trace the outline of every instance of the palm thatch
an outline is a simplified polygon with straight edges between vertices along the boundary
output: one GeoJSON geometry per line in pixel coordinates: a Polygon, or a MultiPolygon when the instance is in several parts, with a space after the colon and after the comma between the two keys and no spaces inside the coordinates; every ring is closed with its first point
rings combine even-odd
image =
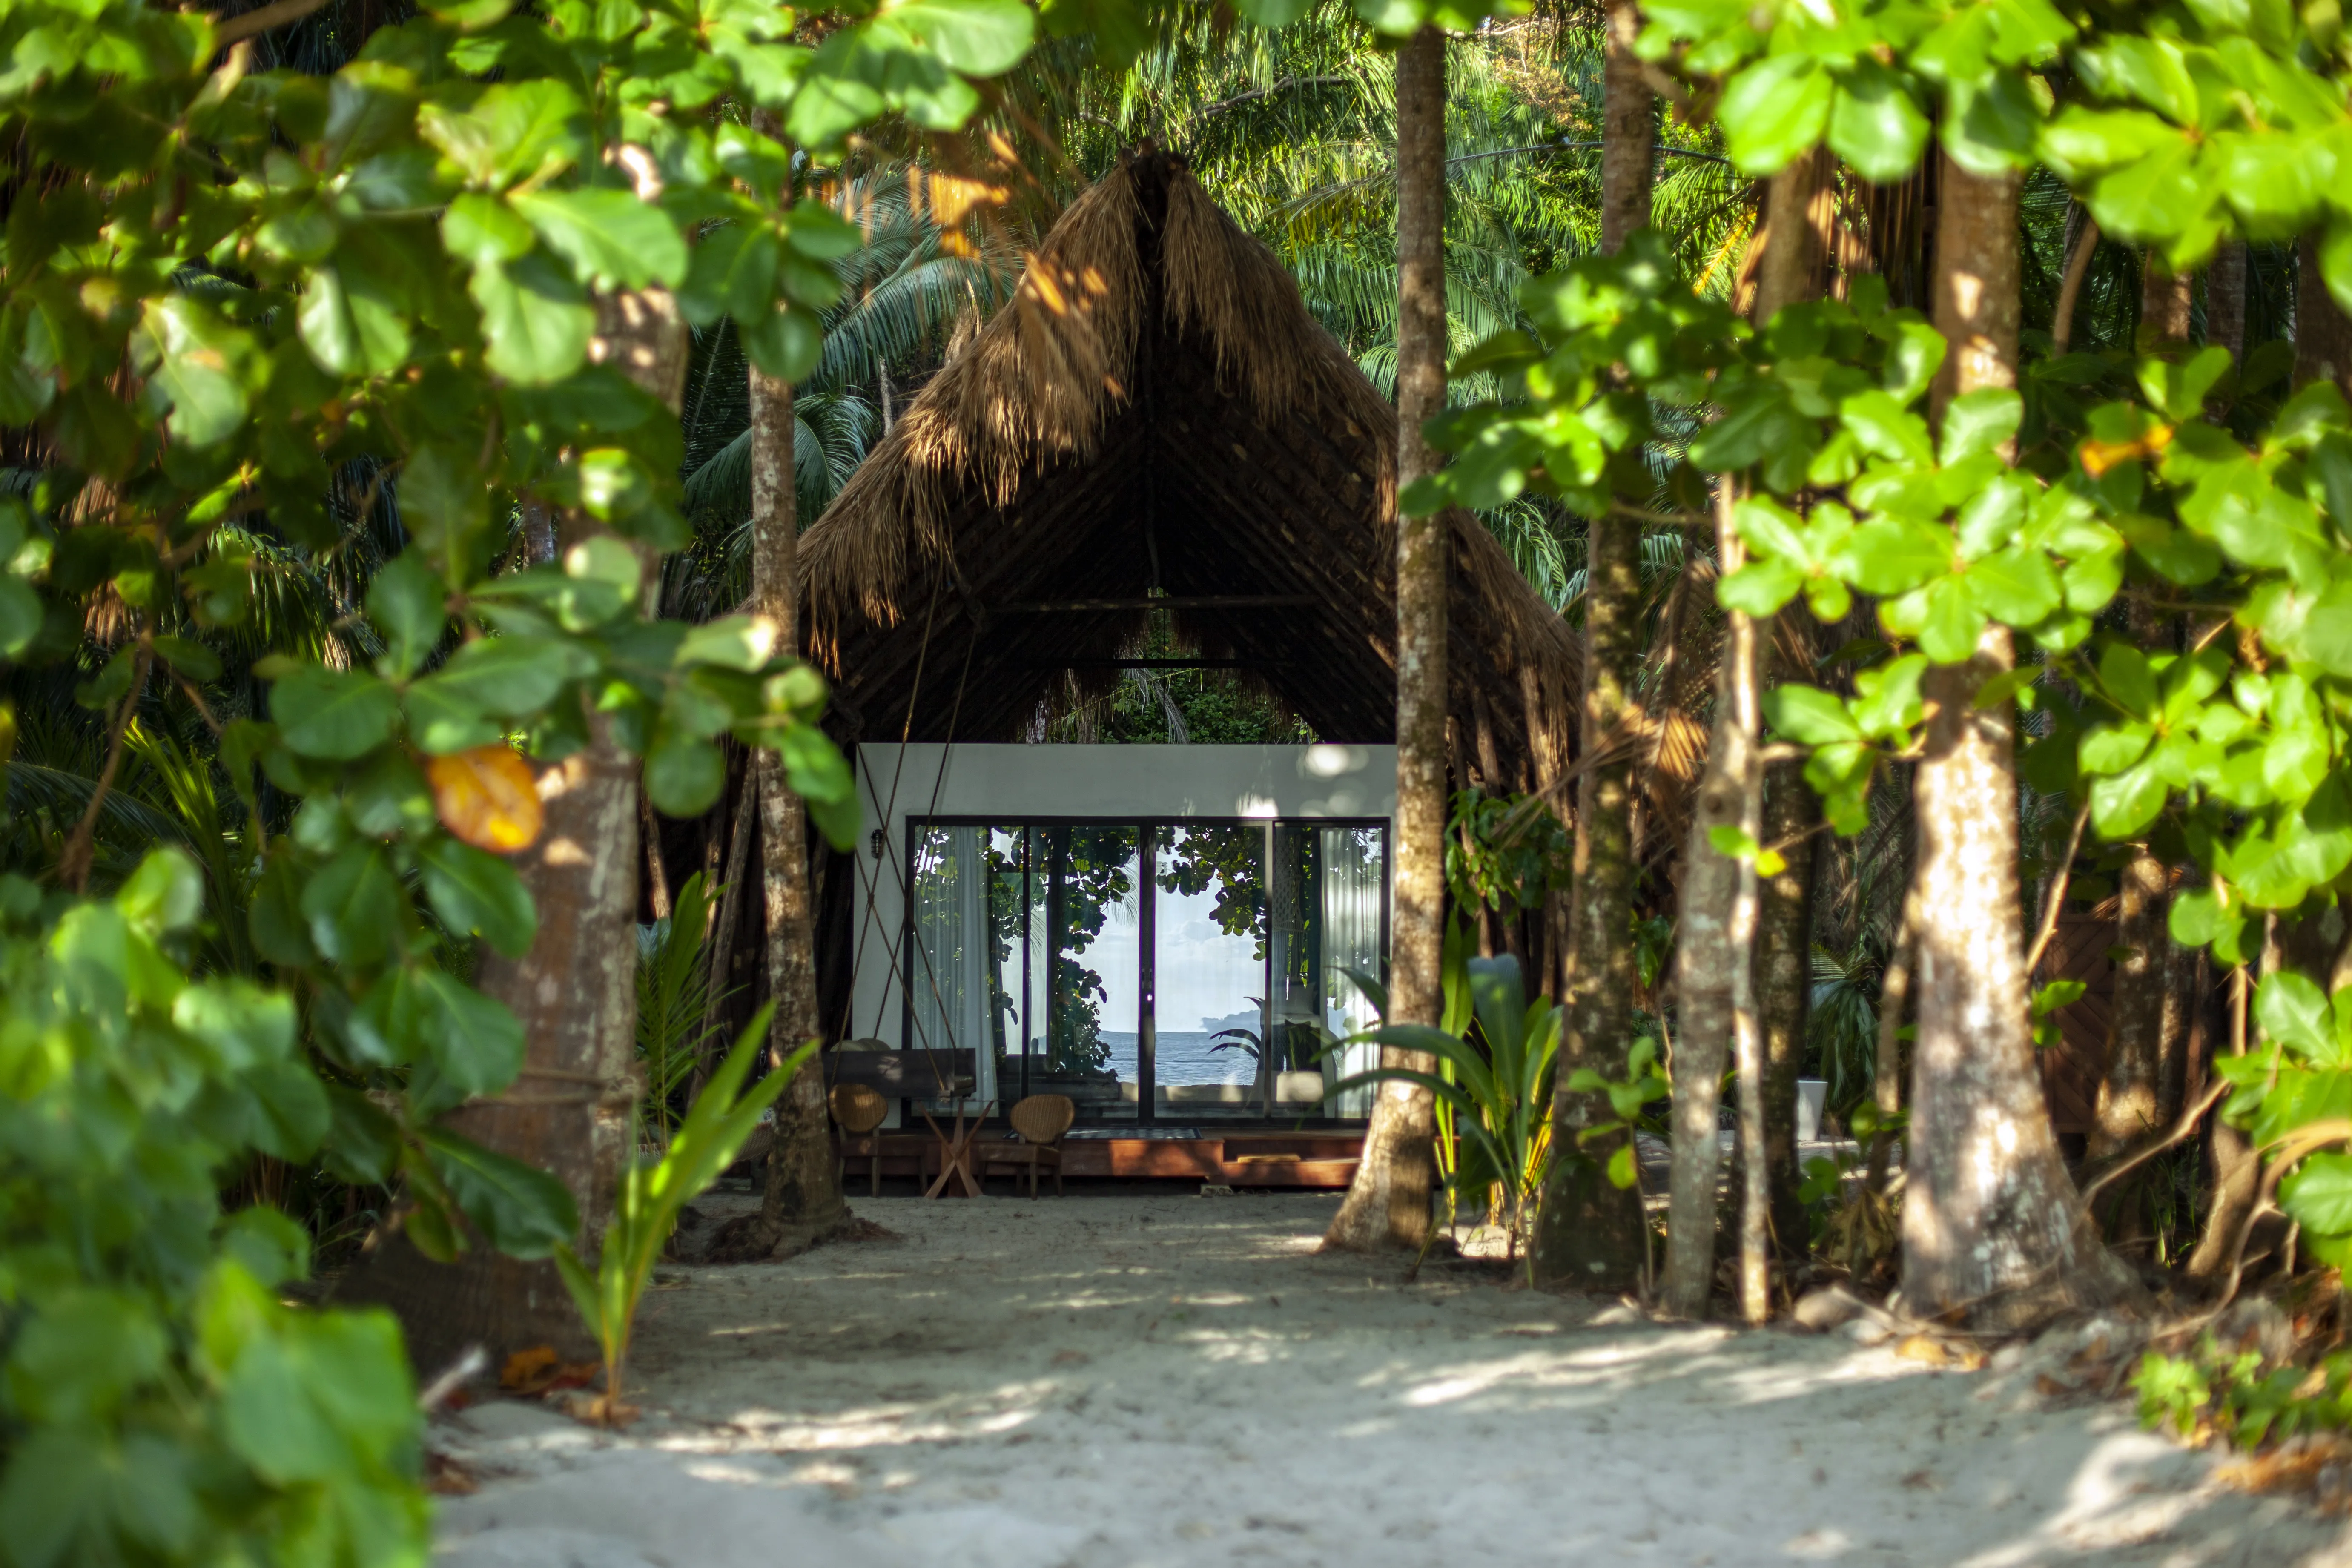
{"type": "MultiPolygon", "coordinates": [[[[1074,202],[1032,257],[1013,301],[955,353],[803,540],[809,651],[835,676],[843,739],[1021,740],[1057,704],[1118,678],[1107,664],[1140,646],[1154,612],[1132,602],[1166,596],[1178,644],[1261,681],[1326,740],[1373,743],[1393,736],[1395,413],[1306,307],[1276,256],[1218,209],[1175,156],[1145,149],[1074,202]],[[1066,606],[1091,599],[1130,602],[1083,612],[1066,606]]],[[[1475,518],[1454,515],[1449,669],[1460,745],[1509,757],[1519,788],[1549,780],[1568,765],[1581,672],[1576,638],[1475,518]]]]}

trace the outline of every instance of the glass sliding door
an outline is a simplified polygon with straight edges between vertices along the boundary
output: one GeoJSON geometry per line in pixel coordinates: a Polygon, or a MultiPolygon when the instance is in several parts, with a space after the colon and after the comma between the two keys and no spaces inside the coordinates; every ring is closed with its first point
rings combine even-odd
{"type": "MultiPolygon", "coordinates": [[[[1345,826],[1315,829],[1318,882],[1320,1024],[1327,1038],[1337,1042],[1378,1022],[1373,1006],[1348,973],[1349,970],[1385,983],[1387,972],[1387,885],[1385,834],[1381,828],[1345,826]]],[[[1378,1065],[1378,1047],[1360,1045],[1343,1048],[1324,1065],[1328,1086],[1378,1065]]],[[[1337,1117],[1368,1117],[1371,1107],[1371,1089],[1364,1088],[1325,1096],[1325,1112],[1337,1117]]]]}
{"type": "Polygon", "coordinates": [[[974,1053],[974,1096],[983,1101],[995,1097],[996,1043],[1003,1016],[989,830],[983,826],[930,826],[919,829],[913,848],[912,937],[908,956],[908,1047],[919,1050],[969,1050],[974,1053]]]}
{"type": "Polygon", "coordinates": [[[1265,968],[1267,929],[1264,870],[1265,828],[1255,825],[1171,826],[1154,829],[1153,1001],[1157,1101],[1176,1115],[1208,1108],[1236,1109],[1261,1098],[1263,1044],[1266,1033],[1265,968]]]}
{"type": "Polygon", "coordinates": [[[976,1100],[1005,1105],[1036,1091],[1071,1094],[1088,1121],[1366,1116],[1372,1099],[1368,1089],[1332,1094],[1328,1087],[1375,1062],[1376,1047],[1338,1045],[1375,1020],[1349,970],[1386,980],[1387,827],[1287,820],[1160,824],[916,822],[904,971],[907,1048],[971,1050],[976,1100]]]}
{"type": "Polygon", "coordinates": [[[1048,873],[1046,897],[1047,955],[1045,1053],[1049,1073],[1102,1085],[1101,1098],[1124,1100],[1138,1079],[1142,1006],[1139,975],[1139,827],[1069,826],[1044,829],[1048,873]]]}

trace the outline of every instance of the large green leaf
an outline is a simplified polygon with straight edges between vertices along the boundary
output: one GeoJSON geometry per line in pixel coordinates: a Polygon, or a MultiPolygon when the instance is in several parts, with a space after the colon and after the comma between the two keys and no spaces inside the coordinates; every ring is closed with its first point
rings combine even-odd
{"type": "Polygon", "coordinates": [[[287,746],[304,755],[340,761],[354,760],[388,740],[400,706],[395,690],[371,674],[357,670],[335,671],[317,664],[299,664],[281,674],[270,689],[270,712],[287,746]]]}
{"type": "Polygon", "coordinates": [[[879,12],[879,17],[913,36],[938,61],[962,74],[982,77],[996,75],[1011,68],[1025,56],[1034,35],[1034,17],[1029,8],[1014,0],[901,0],[879,12]]]}
{"type": "Polygon", "coordinates": [[[2279,1200],[2288,1215],[2308,1230],[2321,1236],[2336,1237],[2352,1234],[2352,1155],[2331,1152],[2314,1153],[2279,1184],[2279,1200]]]}
{"type": "Polygon", "coordinates": [[[453,839],[436,836],[415,846],[425,894],[436,913],[455,932],[478,934],[507,957],[519,957],[529,951],[537,932],[536,910],[530,895],[509,864],[499,858],[453,839]]]}
{"type": "Polygon", "coordinates": [[[432,1171],[448,1191],[452,1199],[494,1248],[526,1260],[549,1257],[557,1246],[575,1240],[580,1221],[572,1195],[563,1183],[546,1172],[489,1150],[437,1126],[422,1133],[432,1171]]]}
{"type": "Polygon", "coordinates": [[[362,840],[346,846],[321,866],[302,889],[299,902],[312,943],[330,963],[367,966],[383,959],[401,932],[404,900],[378,845],[362,840]]]}
{"type": "Polygon", "coordinates": [[[428,702],[446,702],[455,710],[482,712],[513,718],[532,716],[551,701],[566,681],[592,672],[594,662],[575,646],[554,639],[517,636],[478,638],[459,649],[440,670],[417,682],[411,693],[412,704],[421,693],[428,702]]]}
{"type": "Polygon", "coordinates": [[[1791,52],[1773,55],[1738,73],[1726,88],[1717,109],[1717,120],[1725,129],[1727,152],[1741,169],[1757,174],[1775,174],[1821,141],[1829,123],[1835,85],[1831,74],[1809,55],[1791,52]]]}
{"type": "Polygon", "coordinates": [[[598,188],[518,193],[509,199],[513,209],[529,221],[542,241],[571,264],[576,276],[593,288],[641,289],[653,282],[674,288],[684,281],[688,260],[687,245],[667,213],[625,189],[598,188]]]}

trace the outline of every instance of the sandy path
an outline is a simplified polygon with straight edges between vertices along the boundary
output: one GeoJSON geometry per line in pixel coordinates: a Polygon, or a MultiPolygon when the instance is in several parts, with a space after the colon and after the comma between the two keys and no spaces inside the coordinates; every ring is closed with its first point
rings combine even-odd
{"type": "Polygon", "coordinates": [[[520,1404],[496,1403],[437,1423],[436,1442],[490,1479],[441,1511],[442,1568],[1154,1568],[1181,1564],[1731,1564],[1825,1561],[1862,1565],[2352,1563],[2341,1525],[2211,1487],[2208,1461],[2139,1432],[2122,1405],[2042,1409],[1987,1375],[1937,1372],[1845,1340],[1624,1322],[1625,1313],[1434,1270],[1402,1288],[1399,1267],[1312,1253],[1335,1197],[1248,1195],[856,1203],[905,1241],[827,1248],[779,1266],[688,1271],[688,1283],[650,1295],[636,1370],[646,1416],[616,1439],[520,1404]]]}

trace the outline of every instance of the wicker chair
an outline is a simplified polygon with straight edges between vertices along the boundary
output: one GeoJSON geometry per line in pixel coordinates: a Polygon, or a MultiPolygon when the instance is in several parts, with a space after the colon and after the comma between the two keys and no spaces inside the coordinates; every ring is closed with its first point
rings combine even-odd
{"type": "Polygon", "coordinates": [[[889,1102],[875,1089],[863,1084],[845,1083],[836,1085],[828,1094],[828,1105],[832,1116],[843,1133],[841,1170],[845,1178],[847,1158],[856,1152],[870,1159],[870,1191],[878,1197],[881,1142],[876,1131],[889,1113],[889,1102]]]}
{"type": "Polygon", "coordinates": [[[1020,1141],[975,1143],[977,1173],[983,1181],[988,1169],[997,1166],[1027,1167],[1033,1201],[1038,1194],[1040,1166],[1052,1167],[1057,1196],[1063,1194],[1062,1142],[1075,1118],[1075,1103],[1070,1098],[1057,1094],[1040,1094],[1023,1099],[1012,1108],[1008,1117],[1020,1141]]]}

